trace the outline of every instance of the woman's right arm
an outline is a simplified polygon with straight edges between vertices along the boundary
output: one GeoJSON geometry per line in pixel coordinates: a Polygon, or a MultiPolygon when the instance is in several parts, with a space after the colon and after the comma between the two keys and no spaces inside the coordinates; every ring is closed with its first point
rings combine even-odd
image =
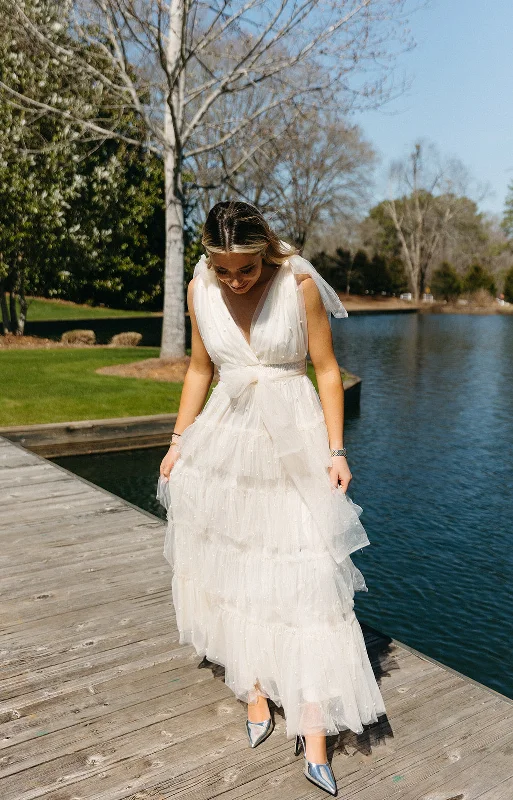
{"type": "MultiPolygon", "coordinates": [[[[193,294],[195,277],[188,283],[187,296],[187,305],[191,322],[191,360],[183,384],[178,413],[174,427],[174,431],[180,434],[192,423],[203,408],[214,373],[214,365],[202,340],[194,311],[193,294]]],[[[171,445],[161,464],[160,474],[167,478],[179,456],[179,446],[171,445]]]]}

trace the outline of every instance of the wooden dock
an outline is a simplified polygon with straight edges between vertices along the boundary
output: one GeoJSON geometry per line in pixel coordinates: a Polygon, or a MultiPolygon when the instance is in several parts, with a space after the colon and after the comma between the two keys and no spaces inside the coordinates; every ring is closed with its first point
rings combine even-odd
{"type": "MultiPolygon", "coordinates": [[[[222,669],[199,658],[191,646],[179,646],[170,591],[170,568],[162,556],[164,522],[4,438],[0,438],[0,495],[2,635],[0,791],[0,800],[118,800],[183,800],[251,800],[310,800],[329,796],[306,781],[302,773],[303,759],[293,755],[293,741],[285,739],[283,718],[276,709],[276,729],[270,738],[254,751],[248,746],[244,725],[245,707],[224,684],[222,669]]],[[[349,731],[327,740],[341,800],[509,800],[513,797],[513,701],[386,636],[363,625],[368,650],[387,706],[388,716],[358,736],[349,731]]]]}

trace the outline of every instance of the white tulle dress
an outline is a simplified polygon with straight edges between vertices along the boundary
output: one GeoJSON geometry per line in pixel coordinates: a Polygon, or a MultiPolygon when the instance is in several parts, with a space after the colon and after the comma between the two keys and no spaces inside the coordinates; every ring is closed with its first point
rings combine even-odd
{"type": "Polygon", "coordinates": [[[261,297],[251,325],[250,345],[229,309],[216,276],[202,256],[194,271],[193,305],[203,341],[221,377],[200,414],[182,433],[182,450],[168,480],[159,478],[156,496],[167,509],[168,522],[164,553],[172,568],[172,592],[181,643],[192,643],[198,655],[225,667],[225,683],[244,702],[255,700],[257,680],[262,693],[284,709],[287,737],[324,731],[329,735],[348,729],[358,733],[386,710],[369,660],[361,628],[353,610],[355,590],[368,591],[362,574],[349,555],[370,543],[359,517],[363,509],[330,483],[328,469],[331,465],[328,434],[319,397],[306,373],[308,333],[303,293],[294,273],[309,273],[316,282],[328,314],[348,316],[337,295],[307,260],[293,255],[277,269],[261,297]]]}

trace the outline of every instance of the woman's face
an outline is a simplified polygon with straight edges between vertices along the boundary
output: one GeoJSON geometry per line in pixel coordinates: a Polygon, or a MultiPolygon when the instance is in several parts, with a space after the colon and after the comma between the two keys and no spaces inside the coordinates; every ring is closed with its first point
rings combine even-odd
{"type": "Polygon", "coordinates": [[[210,263],[219,280],[226,284],[234,293],[241,294],[245,293],[257,282],[261,275],[262,269],[262,258],[261,254],[255,254],[226,252],[224,253],[212,253],[210,256],[210,263]]]}

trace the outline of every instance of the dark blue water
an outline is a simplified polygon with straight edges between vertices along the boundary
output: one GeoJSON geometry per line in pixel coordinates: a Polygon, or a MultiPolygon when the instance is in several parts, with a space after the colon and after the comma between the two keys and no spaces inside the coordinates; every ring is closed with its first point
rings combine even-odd
{"type": "MultiPolygon", "coordinates": [[[[513,698],[513,660],[509,648],[513,625],[513,495],[513,317],[457,315],[386,315],[333,320],[333,333],[339,363],[363,378],[360,411],[345,418],[345,442],[353,478],[347,494],[363,508],[362,520],[372,544],[353,555],[354,563],[363,571],[369,591],[356,593],[356,609],[359,619],[508,696],[513,698]]],[[[159,464],[166,448],[117,454],[55,459],[58,463],[153,512],[162,515],[154,496],[159,464]]]]}

